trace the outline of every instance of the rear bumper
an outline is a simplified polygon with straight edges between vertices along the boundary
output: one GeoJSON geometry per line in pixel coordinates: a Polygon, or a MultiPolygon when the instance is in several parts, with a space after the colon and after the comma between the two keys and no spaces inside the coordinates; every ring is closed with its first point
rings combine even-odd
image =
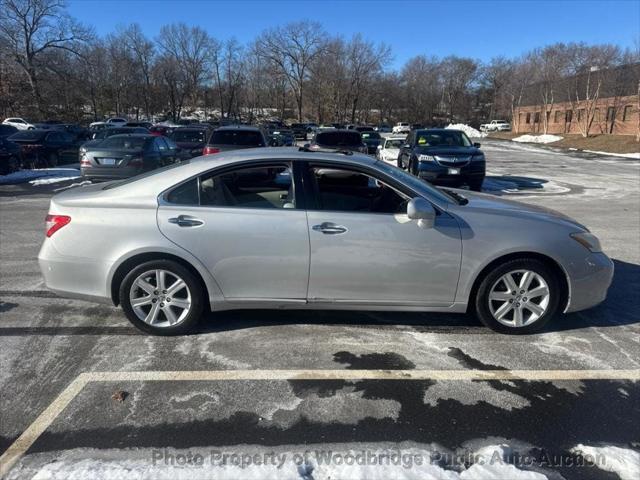
{"type": "Polygon", "coordinates": [[[60,254],[49,240],[45,240],[38,255],[38,262],[47,288],[52,291],[64,297],[75,298],[103,303],[111,303],[111,296],[105,281],[113,264],[106,262],[101,262],[91,259],[78,257],[64,256],[60,254]]]}
{"type": "Polygon", "coordinates": [[[593,307],[604,301],[613,278],[614,272],[614,263],[603,253],[593,253],[586,260],[585,265],[579,275],[574,273],[570,278],[570,297],[565,312],[575,312],[593,307]]]}

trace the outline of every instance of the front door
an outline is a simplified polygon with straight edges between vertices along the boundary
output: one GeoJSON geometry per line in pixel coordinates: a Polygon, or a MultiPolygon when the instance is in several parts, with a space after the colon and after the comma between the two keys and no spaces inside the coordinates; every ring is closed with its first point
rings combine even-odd
{"type": "Polygon", "coordinates": [[[211,273],[227,299],[234,300],[269,299],[306,299],[309,262],[309,239],[305,210],[296,208],[295,192],[290,165],[286,163],[266,164],[262,163],[251,166],[236,166],[221,173],[210,173],[176,188],[166,196],[158,210],[158,225],[164,235],[199,259],[211,273]]]}
{"type": "Polygon", "coordinates": [[[454,302],[461,262],[461,237],[457,221],[444,212],[439,212],[434,228],[423,228],[406,216],[406,206],[411,197],[386,184],[383,179],[374,173],[342,167],[338,168],[310,165],[307,172],[313,199],[307,213],[311,252],[308,297],[310,301],[330,301],[364,303],[362,304],[445,306],[454,302]]]}

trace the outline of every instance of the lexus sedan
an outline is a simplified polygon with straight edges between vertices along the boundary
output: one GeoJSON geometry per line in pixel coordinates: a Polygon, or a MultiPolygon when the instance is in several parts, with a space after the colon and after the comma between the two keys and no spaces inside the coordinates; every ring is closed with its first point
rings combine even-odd
{"type": "Polygon", "coordinates": [[[121,305],[128,319],[143,331],[164,336],[192,331],[205,311],[260,308],[474,312],[485,325],[504,333],[527,333],[539,330],[558,312],[573,312],[591,307],[604,300],[614,272],[611,260],[603,253],[598,239],[579,223],[557,212],[479,193],[437,188],[393,166],[363,154],[315,152],[284,147],[237,150],[210,157],[199,157],[123,181],[79,187],[53,196],[46,221],[46,236],[38,258],[47,287],[62,295],[121,305]]]}

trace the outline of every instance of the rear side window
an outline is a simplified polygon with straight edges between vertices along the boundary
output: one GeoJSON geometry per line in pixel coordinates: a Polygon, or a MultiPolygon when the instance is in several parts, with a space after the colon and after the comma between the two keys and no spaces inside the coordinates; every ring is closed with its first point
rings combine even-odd
{"type": "Polygon", "coordinates": [[[264,141],[261,133],[256,131],[244,130],[219,130],[213,132],[209,144],[228,145],[253,146],[259,147],[264,146],[264,141]]]}
{"type": "Polygon", "coordinates": [[[316,135],[315,141],[318,145],[339,146],[358,146],[362,144],[361,135],[357,132],[322,132],[316,135]]]}

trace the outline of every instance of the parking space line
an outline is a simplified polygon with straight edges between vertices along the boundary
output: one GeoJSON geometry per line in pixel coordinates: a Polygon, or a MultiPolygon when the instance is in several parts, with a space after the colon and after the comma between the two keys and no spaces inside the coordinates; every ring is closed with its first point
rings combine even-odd
{"type": "Polygon", "coordinates": [[[640,381],[640,369],[616,370],[611,369],[601,370],[417,370],[399,370],[313,369],[309,370],[295,369],[273,369],[267,370],[163,371],[85,372],[79,375],[40,415],[10,446],[0,457],[0,477],[4,477],[12,467],[26,452],[89,382],[155,381],[243,381],[326,380],[383,380],[392,381],[403,380],[407,381],[415,380],[458,381],[468,380],[485,381],[497,380],[548,381],[619,380],[640,381]]]}

